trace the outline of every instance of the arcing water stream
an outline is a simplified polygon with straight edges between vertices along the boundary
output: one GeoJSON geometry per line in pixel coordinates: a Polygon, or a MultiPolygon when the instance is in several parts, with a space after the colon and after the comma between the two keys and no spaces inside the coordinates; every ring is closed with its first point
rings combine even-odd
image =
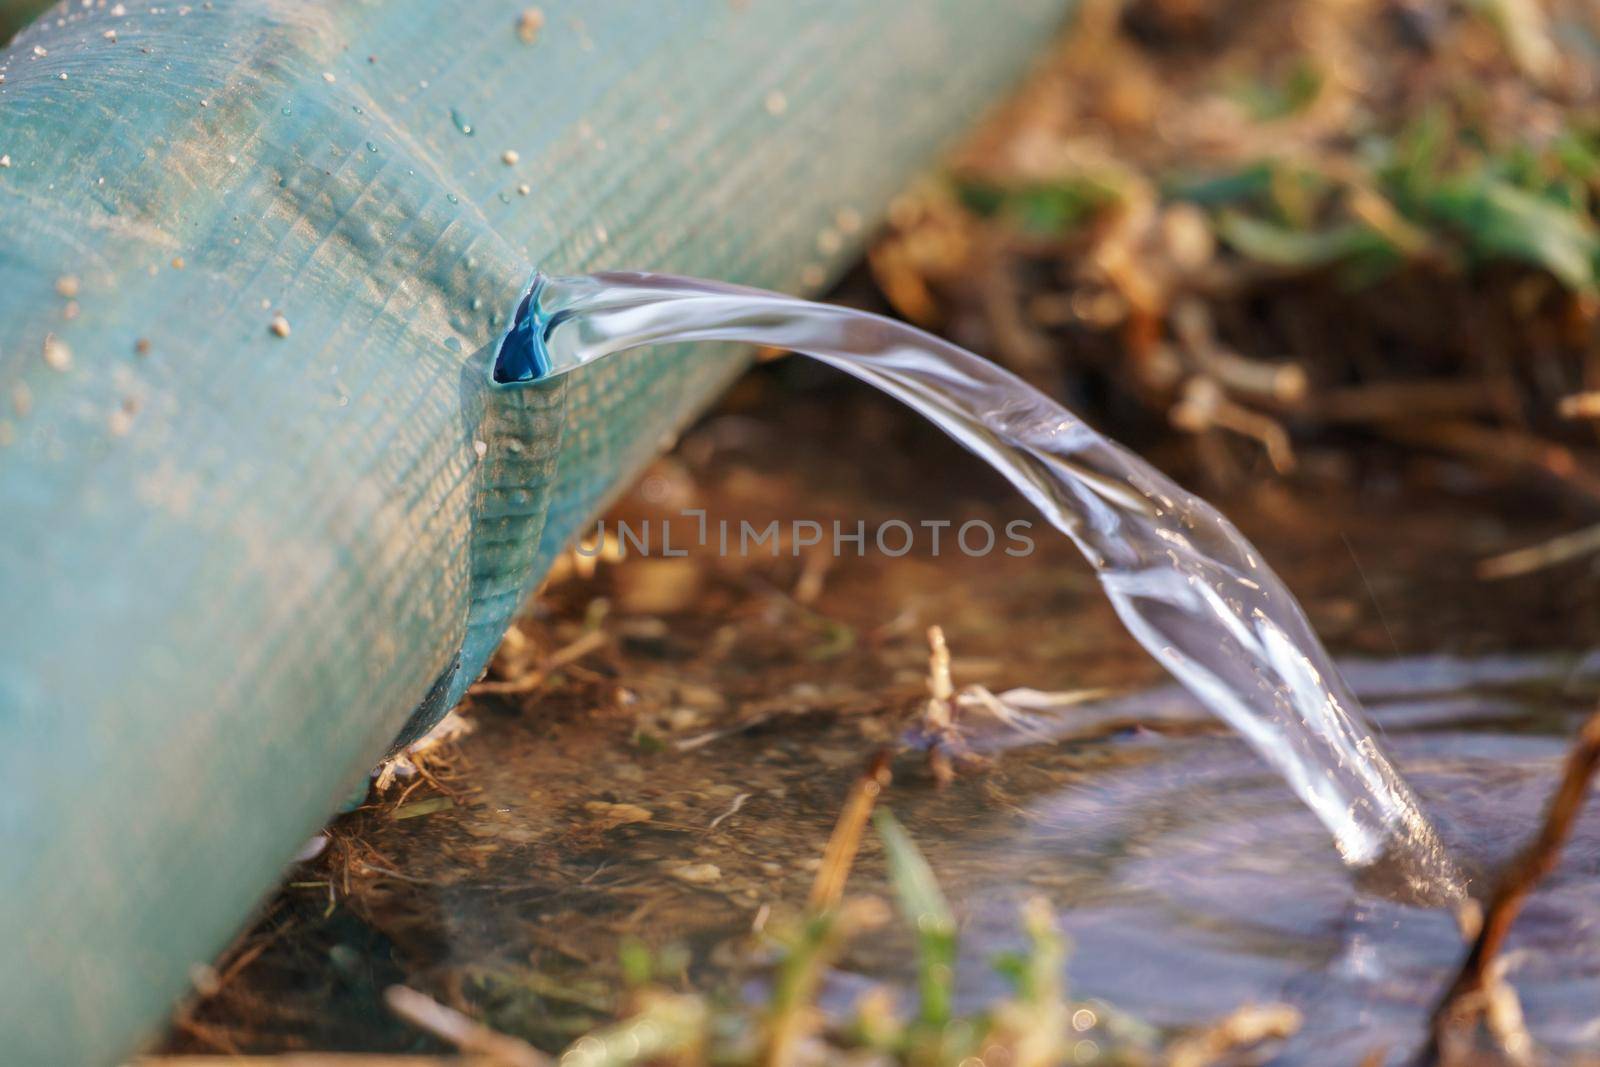
{"type": "Polygon", "coordinates": [[[496,358],[492,378],[502,388],[559,375],[612,353],[654,344],[726,340],[791,349],[825,362],[902,400],[997,470],[1081,549],[1131,634],[1202,703],[1231,726],[1277,771],[1331,834],[1346,864],[1383,875],[1395,891],[1418,900],[1445,901],[1462,895],[1460,880],[1410,789],[1393,766],[1295,599],[1257,551],[1221,514],[1012,374],[978,356],[907,325],[868,313],[720,283],[645,273],[610,273],[579,277],[536,277],[496,358]]]}

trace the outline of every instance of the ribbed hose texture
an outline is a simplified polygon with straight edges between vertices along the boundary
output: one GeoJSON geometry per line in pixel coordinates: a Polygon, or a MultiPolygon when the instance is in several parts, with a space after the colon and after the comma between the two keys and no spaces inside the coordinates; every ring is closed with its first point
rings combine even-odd
{"type": "Polygon", "coordinates": [[[0,616],[0,1059],[26,1065],[113,1063],[159,1023],[193,966],[217,953],[293,854],[423,705],[437,715],[464,692],[556,552],[740,368],[737,351],[658,351],[619,357],[550,388],[489,395],[482,368],[532,269],[656,268],[800,291],[828,278],[852,244],[824,238],[842,211],[870,222],[905,180],[1020,73],[1063,16],[1061,0],[967,0],[547,1],[532,44],[516,30],[523,4],[257,0],[72,4],[51,10],[0,55],[0,616]]]}

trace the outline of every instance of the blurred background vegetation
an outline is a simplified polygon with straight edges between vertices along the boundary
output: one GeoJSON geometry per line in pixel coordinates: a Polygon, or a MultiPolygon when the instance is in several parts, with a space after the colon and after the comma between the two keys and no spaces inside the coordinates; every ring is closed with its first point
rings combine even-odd
{"type": "Polygon", "coordinates": [[[1600,261],[1600,109],[1596,109],[1600,9],[1581,0],[1087,0],[1075,28],[1021,96],[959,152],[946,173],[899,199],[871,258],[874,276],[896,311],[1000,360],[1121,432],[1179,430],[1192,436],[1194,459],[1213,486],[1289,471],[1310,452],[1320,464],[1354,463],[1350,444],[1382,443],[1389,459],[1422,453],[1461,460],[1489,484],[1538,484],[1580,514],[1600,503],[1596,416],[1600,414],[1600,351],[1595,331],[1600,261]]]}

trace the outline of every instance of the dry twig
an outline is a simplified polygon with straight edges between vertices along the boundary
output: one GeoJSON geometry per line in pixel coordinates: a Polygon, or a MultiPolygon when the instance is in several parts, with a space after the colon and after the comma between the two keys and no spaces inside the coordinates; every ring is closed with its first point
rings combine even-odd
{"type": "Polygon", "coordinates": [[[1477,567],[1477,576],[1487,579],[1507,578],[1531,573],[1594,553],[1600,552],[1600,523],[1549,539],[1537,544],[1501,554],[1481,561],[1477,567]]]}
{"type": "Polygon", "coordinates": [[[1486,909],[1478,935],[1458,974],[1433,1014],[1430,1040],[1418,1061],[1420,1066],[1439,1063],[1442,1048],[1463,1033],[1466,1027],[1497,1007],[1491,994],[1497,982],[1494,963],[1531,889],[1555,867],[1563,845],[1587,797],[1592,779],[1600,765],[1600,711],[1583,725],[1569,755],[1561,781],[1550,802],[1542,828],[1531,844],[1506,870],[1486,909]]]}
{"type": "Polygon", "coordinates": [[[815,915],[837,907],[855,859],[866,823],[883,789],[890,782],[889,751],[883,750],[874,755],[867,768],[852,788],[825,848],[824,855],[810,894],[808,908],[815,915]]]}

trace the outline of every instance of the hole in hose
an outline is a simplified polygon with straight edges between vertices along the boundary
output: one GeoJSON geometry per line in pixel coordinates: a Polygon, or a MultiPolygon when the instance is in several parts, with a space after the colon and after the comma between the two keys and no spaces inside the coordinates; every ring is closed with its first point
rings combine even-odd
{"type": "Polygon", "coordinates": [[[510,327],[502,340],[493,362],[491,375],[494,385],[507,385],[536,382],[549,375],[550,366],[539,328],[538,295],[544,283],[542,277],[535,280],[519,304],[510,327]]]}

